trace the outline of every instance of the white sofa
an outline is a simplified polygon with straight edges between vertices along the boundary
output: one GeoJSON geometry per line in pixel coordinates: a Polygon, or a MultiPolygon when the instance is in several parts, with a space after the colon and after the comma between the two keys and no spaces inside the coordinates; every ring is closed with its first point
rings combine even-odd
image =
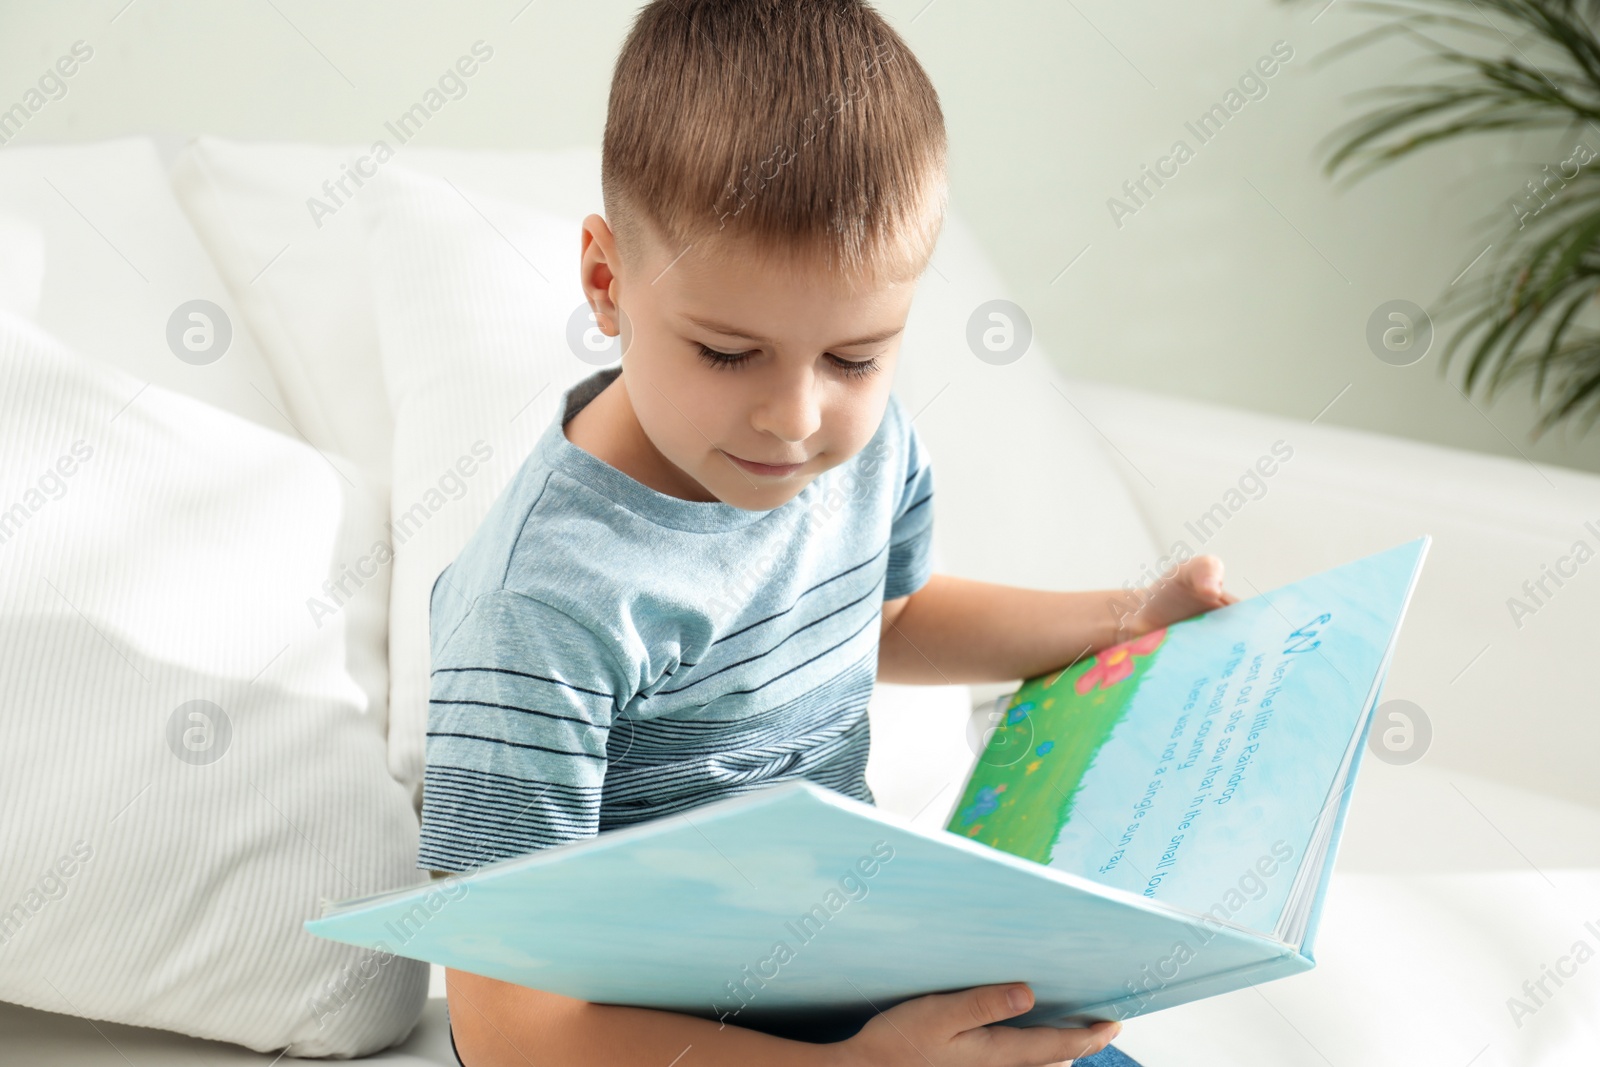
{"type": "MultiPolygon", "coordinates": [[[[1435,538],[1383,692],[1422,707],[1432,734],[1421,760],[1403,765],[1364,760],[1309,974],[1132,1020],[1116,1043],[1149,1067],[1379,1063],[1535,1066],[1600,1063],[1600,961],[1576,961],[1578,941],[1600,951],[1600,718],[1592,714],[1592,656],[1600,615],[1600,565],[1579,568],[1518,625],[1506,603],[1581,541],[1600,546],[1600,477],[1103,384],[1058,373],[1040,344],[1005,368],[978,361],[964,345],[966,318],[1004,286],[956,211],[920,289],[896,384],[935,460],[937,568],[968,577],[1048,588],[1107,588],[1142,579],[1179,541],[1225,560],[1228,588],[1245,597],[1426,532],[1435,538]],[[1278,441],[1294,451],[1269,480],[1240,479],[1278,441]],[[1026,502],[1027,523],[1007,511],[1026,502]]],[[[352,386],[382,371],[371,293],[347,270],[367,232],[352,222],[313,245],[299,202],[358,148],[201,143],[103,145],[119,168],[95,167],[95,145],[47,158],[85,228],[47,249],[42,293],[15,289],[8,298],[81,352],[284,433],[284,420],[331,461],[387,491],[406,477],[392,466],[394,422],[380,385],[352,386]],[[209,255],[213,292],[253,355],[200,380],[117,341],[132,324],[165,319],[174,300],[126,277],[105,247],[141,220],[108,218],[92,205],[151,218],[171,215],[119,202],[115,181],[145,163],[171,173],[187,231],[124,240],[199,243],[209,255]],[[315,275],[329,257],[346,265],[343,290],[315,275]]],[[[880,688],[874,698],[871,781],[880,804],[933,827],[944,822],[998,685],[880,688]]],[[[273,1063],[279,1053],[45,1009],[43,993],[30,1007],[0,1003],[0,1060],[22,1064],[273,1063]]],[[[448,177],[464,198],[533,199],[568,218],[597,210],[597,153],[474,153],[408,148],[391,166],[448,177]]],[[[367,1058],[381,1064],[451,1064],[438,969],[417,1025],[402,1042],[367,1058]]],[[[0,201],[0,217],[32,217],[48,235],[71,234],[79,223],[60,209],[0,201]]],[[[411,769],[390,738],[390,770],[409,788],[411,769]]]]}

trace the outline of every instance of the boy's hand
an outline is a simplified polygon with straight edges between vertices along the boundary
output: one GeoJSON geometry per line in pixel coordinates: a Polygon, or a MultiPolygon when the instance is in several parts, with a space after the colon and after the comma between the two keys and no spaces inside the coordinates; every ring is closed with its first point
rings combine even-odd
{"type": "Polygon", "coordinates": [[[838,1044],[840,1067],[1015,1067],[1063,1067],[1072,1060],[1096,1053],[1107,1045],[1121,1028],[1121,1023],[1099,1022],[1088,1028],[1063,1028],[1051,1026],[1016,1027],[987,1025],[1031,1011],[1035,1000],[1028,985],[1009,983],[976,987],[948,994],[932,994],[905,1001],[873,1017],[856,1035],[838,1044]],[[1015,991],[1020,1006],[1007,996],[1015,991]]]}
{"type": "Polygon", "coordinates": [[[1239,598],[1222,588],[1223,564],[1218,556],[1207,554],[1184,561],[1171,577],[1159,578],[1145,589],[1150,595],[1142,607],[1126,616],[1119,640],[1140,636],[1203,612],[1237,602],[1239,598]]]}

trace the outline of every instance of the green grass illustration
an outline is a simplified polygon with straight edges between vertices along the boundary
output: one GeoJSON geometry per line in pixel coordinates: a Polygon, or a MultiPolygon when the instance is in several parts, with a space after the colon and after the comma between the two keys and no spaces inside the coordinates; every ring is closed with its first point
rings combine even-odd
{"type": "Polygon", "coordinates": [[[1083,778],[1124,714],[1166,635],[1165,628],[1111,647],[1061,672],[1028,680],[1013,697],[989,740],[945,829],[1028,859],[1049,864],[1055,842],[1069,817],[1083,778]]]}

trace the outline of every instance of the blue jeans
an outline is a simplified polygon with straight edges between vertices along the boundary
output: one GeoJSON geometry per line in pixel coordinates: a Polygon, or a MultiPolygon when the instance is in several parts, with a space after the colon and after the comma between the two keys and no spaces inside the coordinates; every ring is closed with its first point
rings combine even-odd
{"type": "MultiPolygon", "coordinates": [[[[1113,1045],[1108,1046],[1092,1056],[1080,1058],[1073,1061],[1074,1067],[1142,1067],[1137,1062],[1123,1053],[1113,1045]]],[[[453,1034],[453,1025],[449,1029],[452,1050],[458,1064],[464,1067],[455,1044],[453,1034]]]]}

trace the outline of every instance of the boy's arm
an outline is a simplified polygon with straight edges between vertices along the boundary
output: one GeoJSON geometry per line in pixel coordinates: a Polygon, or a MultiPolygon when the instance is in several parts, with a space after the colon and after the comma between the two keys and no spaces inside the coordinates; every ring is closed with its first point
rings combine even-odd
{"type": "Polygon", "coordinates": [[[1173,575],[1144,590],[1049,591],[975,581],[937,573],[911,595],[884,603],[877,680],[905,684],[963,684],[1028,679],[1063,667],[1092,652],[1237,600],[1221,589],[1222,563],[1216,556],[1207,555],[1186,560],[1173,575]]]}
{"type": "Polygon", "coordinates": [[[896,400],[886,410],[896,418],[907,462],[891,529],[880,633],[877,680],[905,684],[962,684],[1027,679],[1062,668],[1093,652],[1236,599],[1221,591],[1221,561],[1211,555],[1185,561],[1176,572],[1159,580],[1153,589],[1056,592],[968,580],[932,572],[933,477],[930,459],[911,420],[896,400]]]}
{"type": "Polygon", "coordinates": [[[657,1065],[661,1067],[681,1061],[701,1067],[746,1067],[752,1063],[777,1067],[834,1067],[843,1063],[843,1043],[817,1044],[783,1039],[730,1024],[668,1011],[600,1004],[533,989],[447,968],[449,1013],[458,1052],[465,1067],[520,1067],[575,1064],[657,1065]]]}

